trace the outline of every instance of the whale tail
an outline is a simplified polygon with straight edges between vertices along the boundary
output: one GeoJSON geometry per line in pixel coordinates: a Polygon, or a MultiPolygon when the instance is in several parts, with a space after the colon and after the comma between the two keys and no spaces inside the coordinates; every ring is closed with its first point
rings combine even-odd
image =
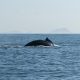
{"type": "Polygon", "coordinates": [[[45,40],[46,41],[47,41],[53,44],[53,43],[47,36],[45,40]]]}

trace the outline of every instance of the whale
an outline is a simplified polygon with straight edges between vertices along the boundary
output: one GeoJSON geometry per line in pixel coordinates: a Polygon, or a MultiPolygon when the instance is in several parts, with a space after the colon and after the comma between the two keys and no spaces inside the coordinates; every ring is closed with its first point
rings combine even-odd
{"type": "Polygon", "coordinates": [[[47,36],[45,40],[34,40],[26,44],[25,46],[53,46],[53,43],[47,36]]]}

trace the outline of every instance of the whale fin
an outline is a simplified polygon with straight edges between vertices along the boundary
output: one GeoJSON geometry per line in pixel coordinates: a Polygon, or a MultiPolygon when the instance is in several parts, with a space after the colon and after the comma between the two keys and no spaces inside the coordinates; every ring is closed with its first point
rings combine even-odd
{"type": "Polygon", "coordinates": [[[49,42],[53,43],[47,36],[45,40],[49,42]]]}

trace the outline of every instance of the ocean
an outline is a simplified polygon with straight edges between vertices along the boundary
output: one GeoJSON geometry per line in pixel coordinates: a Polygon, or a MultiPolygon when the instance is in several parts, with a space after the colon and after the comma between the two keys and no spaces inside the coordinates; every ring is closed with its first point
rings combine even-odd
{"type": "Polygon", "coordinates": [[[80,34],[0,34],[0,80],[80,80],[80,34]],[[53,43],[57,46],[49,47],[24,47],[24,45],[33,40],[42,39],[44,40],[47,37],[54,42],[53,43]]]}

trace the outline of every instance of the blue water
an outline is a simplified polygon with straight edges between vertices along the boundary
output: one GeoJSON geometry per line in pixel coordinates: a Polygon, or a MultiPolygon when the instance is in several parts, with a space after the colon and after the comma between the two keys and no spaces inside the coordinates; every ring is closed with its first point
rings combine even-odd
{"type": "Polygon", "coordinates": [[[67,34],[69,35],[61,34],[54,34],[56,35],[46,34],[42,35],[38,34],[14,34],[16,35],[8,34],[1,34],[0,37],[0,80],[80,80],[80,34],[67,34]],[[46,39],[44,38],[48,37],[58,46],[50,47],[24,47],[24,45],[30,41],[38,39],[46,39]]]}

